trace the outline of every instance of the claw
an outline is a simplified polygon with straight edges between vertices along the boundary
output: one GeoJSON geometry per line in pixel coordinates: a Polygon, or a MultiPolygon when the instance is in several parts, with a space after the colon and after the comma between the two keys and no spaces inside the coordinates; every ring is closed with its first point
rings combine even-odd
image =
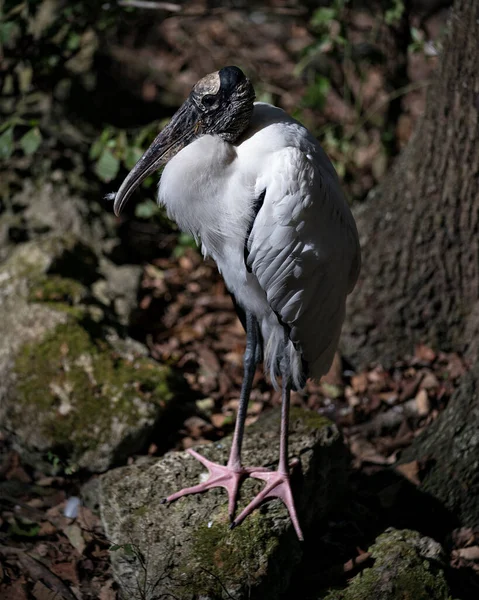
{"type": "Polygon", "coordinates": [[[188,449],[189,454],[195,458],[208,469],[210,475],[207,481],[194,486],[185,488],[180,491],[173,494],[161,501],[162,504],[175,501],[184,496],[197,493],[202,493],[215,487],[222,487],[226,489],[229,498],[228,503],[228,510],[230,521],[233,521],[239,489],[243,480],[253,472],[258,473],[264,472],[261,467],[251,467],[251,468],[223,466],[213,462],[207,459],[192,449],[188,449]]]}
{"type": "Polygon", "coordinates": [[[242,523],[244,519],[248,516],[261,504],[268,499],[277,498],[281,499],[287,508],[296,533],[301,542],[304,538],[298,520],[290,485],[289,476],[287,473],[257,471],[250,474],[252,477],[264,480],[267,484],[263,490],[257,495],[232,523],[231,529],[242,523]]]}

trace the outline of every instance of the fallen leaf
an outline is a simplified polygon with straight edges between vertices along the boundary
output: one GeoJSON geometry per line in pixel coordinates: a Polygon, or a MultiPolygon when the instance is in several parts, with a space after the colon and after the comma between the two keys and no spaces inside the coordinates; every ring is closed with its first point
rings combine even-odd
{"type": "Polygon", "coordinates": [[[78,576],[76,568],[76,563],[69,561],[63,561],[65,562],[56,563],[51,566],[51,571],[57,575],[62,581],[67,581],[74,584],[79,585],[78,576]]]}
{"type": "Polygon", "coordinates": [[[422,380],[420,384],[420,388],[426,390],[433,390],[438,388],[439,386],[439,382],[436,376],[432,373],[427,373],[422,380]]]}
{"type": "Polygon", "coordinates": [[[117,596],[117,595],[113,587],[114,584],[112,580],[110,580],[104,585],[103,585],[100,591],[98,600],[116,600],[117,596]]]}
{"type": "Polygon", "coordinates": [[[81,554],[82,554],[86,546],[83,536],[81,528],[75,523],[68,525],[64,528],[64,532],[73,547],[81,554]]]}
{"type": "Polygon", "coordinates": [[[26,582],[22,575],[20,578],[12,582],[8,585],[4,584],[0,585],[0,598],[3,600],[28,600],[28,598],[25,590],[25,586],[26,582]]]}
{"type": "Polygon", "coordinates": [[[323,376],[321,381],[327,384],[339,387],[343,387],[342,361],[340,354],[336,352],[331,366],[327,374],[323,376]]]}
{"type": "Polygon", "coordinates": [[[475,561],[479,561],[479,546],[473,546],[465,548],[461,548],[455,551],[460,557],[466,560],[475,561]]]}
{"type": "Polygon", "coordinates": [[[417,412],[418,416],[422,417],[428,415],[431,408],[427,390],[425,389],[420,389],[417,393],[415,399],[417,408],[417,412]]]}
{"type": "Polygon", "coordinates": [[[424,344],[418,344],[415,348],[415,356],[419,361],[428,363],[432,363],[436,357],[436,353],[429,347],[424,344]]]}
{"type": "Polygon", "coordinates": [[[418,475],[420,470],[418,461],[411,461],[413,462],[401,464],[396,466],[394,469],[416,486],[420,486],[420,481],[418,475]]]}
{"type": "Polygon", "coordinates": [[[446,369],[449,375],[453,380],[458,378],[462,376],[466,371],[465,365],[461,359],[457,354],[450,354],[448,362],[446,369]]]}
{"type": "Polygon", "coordinates": [[[34,586],[32,593],[36,600],[63,600],[61,595],[54,591],[50,589],[40,581],[37,581],[34,586]]]}
{"type": "Polygon", "coordinates": [[[57,527],[52,523],[48,521],[40,522],[38,534],[39,537],[43,537],[52,535],[57,532],[57,527]]]}
{"type": "Polygon", "coordinates": [[[356,393],[360,394],[364,394],[368,387],[368,378],[367,373],[363,372],[352,376],[351,381],[351,386],[356,393]]]}
{"type": "Polygon", "coordinates": [[[394,463],[396,458],[390,457],[386,457],[378,452],[373,444],[369,442],[364,438],[360,436],[353,436],[349,439],[350,449],[351,453],[361,462],[366,462],[378,465],[385,465],[394,463]]]}

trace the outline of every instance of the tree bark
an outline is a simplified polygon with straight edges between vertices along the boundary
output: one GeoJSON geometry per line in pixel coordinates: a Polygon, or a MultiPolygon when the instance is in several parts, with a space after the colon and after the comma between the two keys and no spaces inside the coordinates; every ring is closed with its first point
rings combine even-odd
{"type": "Polygon", "coordinates": [[[401,464],[418,460],[423,467],[420,489],[427,494],[439,499],[447,510],[466,526],[477,526],[479,522],[479,388],[479,366],[475,365],[471,371],[465,375],[443,414],[427,428],[401,456],[401,464]]]}
{"type": "Polygon", "coordinates": [[[441,56],[441,66],[428,94],[426,111],[415,135],[384,182],[355,213],[362,244],[363,266],[359,283],[351,297],[343,337],[344,352],[356,366],[377,360],[387,367],[399,356],[412,352],[415,342],[424,341],[438,348],[466,352],[474,360],[478,356],[479,342],[479,117],[479,2],[472,0],[457,0],[453,9],[441,56]]]}

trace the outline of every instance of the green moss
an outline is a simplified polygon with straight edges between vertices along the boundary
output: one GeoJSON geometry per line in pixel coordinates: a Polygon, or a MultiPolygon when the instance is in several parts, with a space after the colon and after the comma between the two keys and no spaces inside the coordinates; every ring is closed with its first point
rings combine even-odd
{"type": "Polygon", "coordinates": [[[29,291],[28,301],[37,302],[48,302],[68,304],[72,305],[79,303],[86,294],[86,289],[82,284],[75,280],[69,278],[65,278],[57,275],[52,275],[41,278],[34,282],[29,291]]]}
{"type": "Polygon", "coordinates": [[[90,310],[88,310],[92,307],[78,306],[72,306],[66,303],[58,302],[45,302],[44,304],[49,307],[56,311],[65,313],[70,316],[74,319],[79,321],[87,316],[91,319],[90,310]]]}
{"type": "Polygon", "coordinates": [[[229,527],[229,520],[226,511],[220,521],[201,526],[194,531],[191,555],[180,568],[180,572],[184,572],[185,590],[188,594],[218,598],[223,597],[224,590],[240,589],[247,590],[254,586],[266,573],[269,561],[278,545],[278,540],[273,535],[270,528],[257,512],[252,515],[232,532],[229,527]]]}
{"type": "Polygon", "coordinates": [[[360,574],[353,578],[348,587],[344,590],[330,592],[323,600],[369,600],[373,598],[380,598],[384,600],[450,600],[448,588],[441,565],[421,554],[419,541],[421,537],[417,532],[409,531],[397,531],[391,530],[379,536],[370,551],[375,562],[373,567],[363,570],[360,574]]]}
{"type": "Polygon", "coordinates": [[[305,410],[301,408],[293,406],[290,410],[290,422],[297,420],[301,421],[304,427],[314,429],[322,429],[323,427],[327,427],[331,425],[331,421],[325,417],[312,410],[305,410]]]}
{"type": "Polygon", "coordinates": [[[149,507],[145,505],[140,507],[139,507],[134,510],[134,516],[137,517],[142,518],[146,515],[148,514],[149,508],[149,507]]]}
{"type": "MultiPolygon", "coordinates": [[[[128,426],[133,427],[142,419],[154,419],[158,412],[158,407],[165,407],[174,395],[170,388],[171,373],[168,368],[155,364],[144,356],[128,360],[118,355],[106,341],[92,339],[86,330],[77,323],[71,322],[57,326],[42,342],[25,344],[17,356],[15,370],[17,377],[17,391],[16,416],[20,425],[26,419],[20,412],[29,411],[43,434],[57,447],[66,449],[66,453],[72,453],[71,460],[76,460],[80,453],[100,445],[110,439],[114,428],[128,426]]],[[[12,415],[13,427],[16,415],[12,415]]]]}

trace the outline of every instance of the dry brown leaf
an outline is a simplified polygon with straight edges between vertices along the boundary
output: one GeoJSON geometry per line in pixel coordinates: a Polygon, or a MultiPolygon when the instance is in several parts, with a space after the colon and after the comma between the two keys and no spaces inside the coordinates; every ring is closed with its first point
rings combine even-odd
{"type": "Polygon", "coordinates": [[[351,385],[354,391],[359,394],[364,394],[368,388],[368,378],[367,373],[363,372],[352,376],[351,381],[351,385]]]}
{"type": "Polygon", "coordinates": [[[323,376],[321,381],[326,383],[330,385],[338,386],[339,387],[343,386],[342,366],[342,362],[341,355],[337,352],[336,352],[331,366],[327,374],[323,376]]]}
{"type": "Polygon", "coordinates": [[[374,445],[361,436],[353,436],[349,439],[350,449],[351,453],[361,462],[359,463],[365,462],[380,465],[392,464],[396,460],[393,458],[384,456],[377,451],[374,445]]]}
{"type": "Polygon", "coordinates": [[[420,486],[420,480],[418,476],[420,469],[418,461],[411,461],[413,462],[401,464],[396,466],[395,469],[398,472],[416,486],[420,486]]]}
{"type": "Polygon", "coordinates": [[[112,580],[110,580],[103,585],[100,591],[98,600],[116,600],[117,596],[116,592],[113,588],[114,584],[112,580]]]}
{"type": "Polygon", "coordinates": [[[453,380],[458,378],[462,376],[466,371],[465,365],[460,357],[456,354],[450,354],[448,358],[448,363],[446,369],[449,375],[453,380]]]}
{"type": "Polygon", "coordinates": [[[63,530],[71,544],[78,552],[81,555],[85,549],[86,545],[82,530],[78,524],[74,523],[66,526],[63,530]]]}
{"type": "Polygon", "coordinates": [[[417,344],[415,347],[415,358],[422,362],[432,363],[436,357],[436,353],[429,347],[424,344],[417,344]]]}
{"type": "Polygon", "coordinates": [[[418,390],[423,377],[423,373],[416,373],[412,379],[409,379],[404,382],[399,398],[400,402],[403,402],[415,397],[418,390]]]}
{"type": "Polygon", "coordinates": [[[50,589],[40,581],[37,581],[34,586],[32,593],[36,600],[63,600],[63,597],[57,592],[50,589]]]}
{"type": "Polygon", "coordinates": [[[479,561],[479,546],[469,546],[471,547],[461,548],[455,551],[460,557],[466,560],[475,561],[479,561]]]}
{"type": "Polygon", "coordinates": [[[420,388],[426,390],[434,390],[438,388],[439,388],[439,382],[437,378],[434,374],[434,373],[430,372],[426,373],[420,384],[420,388]]]}
{"type": "Polygon", "coordinates": [[[425,389],[420,389],[416,395],[415,402],[416,400],[417,412],[418,416],[423,417],[429,414],[431,408],[427,390],[425,389]]]}
{"type": "Polygon", "coordinates": [[[224,414],[220,413],[213,413],[210,418],[212,423],[214,427],[218,428],[222,428],[223,427],[226,416],[224,414]]]}
{"type": "Polygon", "coordinates": [[[65,561],[63,562],[55,563],[51,565],[51,571],[57,575],[62,581],[67,581],[76,585],[78,585],[78,575],[76,567],[76,562],[70,561],[65,561]]]}
{"type": "Polygon", "coordinates": [[[45,521],[40,523],[40,528],[38,534],[41,537],[53,535],[57,530],[57,527],[52,523],[48,521],[45,521]]]}
{"type": "Polygon", "coordinates": [[[474,530],[473,528],[469,527],[464,527],[456,529],[452,533],[452,537],[455,547],[462,547],[472,545],[476,539],[479,543],[479,529],[474,530]]]}
{"type": "Polygon", "coordinates": [[[14,581],[8,585],[4,584],[0,585],[0,598],[3,600],[28,600],[25,588],[26,583],[25,579],[22,575],[20,578],[14,581]]]}

